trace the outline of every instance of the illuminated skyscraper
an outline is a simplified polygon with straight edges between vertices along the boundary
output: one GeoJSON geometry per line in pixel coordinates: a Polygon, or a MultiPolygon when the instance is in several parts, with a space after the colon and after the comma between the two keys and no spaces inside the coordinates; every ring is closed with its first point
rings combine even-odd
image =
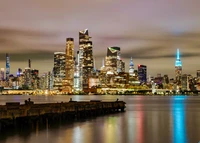
{"type": "Polygon", "coordinates": [[[53,71],[54,79],[54,84],[53,88],[56,90],[62,90],[62,81],[65,77],[65,70],[66,72],[65,66],[66,56],[65,52],[55,52],[54,55],[54,67],[53,71]]]}
{"type": "Polygon", "coordinates": [[[133,76],[134,74],[134,66],[132,57],[131,56],[129,67],[129,75],[133,76]]]}
{"type": "Polygon", "coordinates": [[[10,58],[7,52],[6,55],[6,81],[9,81],[10,67],[10,58]]]}
{"type": "Polygon", "coordinates": [[[146,83],[147,81],[147,66],[145,65],[138,65],[138,76],[140,83],[146,83]]]}
{"type": "Polygon", "coordinates": [[[116,72],[121,72],[120,61],[120,47],[108,47],[107,50],[107,54],[105,63],[106,69],[108,72],[113,72],[111,73],[116,72]]]}
{"type": "Polygon", "coordinates": [[[176,56],[175,67],[175,80],[177,85],[181,85],[181,81],[182,69],[182,63],[180,59],[180,53],[178,48],[177,50],[176,56]]]}
{"type": "Polygon", "coordinates": [[[84,30],[79,32],[79,63],[80,79],[81,79],[80,82],[82,85],[82,87],[79,87],[87,90],[89,87],[89,77],[91,74],[93,70],[93,52],[92,41],[89,39],[92,37],[89,37],[89,33],[87,29],[84,30]]]}
{"type": "Polygon", "coordinates": [[[25,67],[24,74],[24,88],[29,89],[31,89],[31,70],[28,66],[26,69],[25,67]]]}
{"type": "Polygon", "coordinates": [[[66,55],[65,70],[65,79],[63,81],[63,91],[66,92],[71,93],[73,92],[74,82],[74,39],[72,38],[67,38],[66,41],[66,55]]]}
{"type": "Polygon", "coordinates": [[[75,59],[75,63],[74,67],[75,65],[74,70],[74,89],[75,91],[79,91],[82,90],[82,84],[81,80],[82,80],[80,77],[80,73],[81,75],[80,71],[80,67],[79,62],[80,64],[79,59],[80,61],[79,55],[79,51],[77,51],[77,62],[75,59]]]}

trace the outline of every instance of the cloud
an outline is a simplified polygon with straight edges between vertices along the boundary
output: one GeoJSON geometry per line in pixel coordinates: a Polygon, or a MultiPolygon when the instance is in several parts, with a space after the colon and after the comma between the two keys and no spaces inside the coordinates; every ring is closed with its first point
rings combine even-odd
{"type": "MultiPolygon", "coordinates": [[[[10,59],[11,63],[13,61],[17,62],[21,62],[28,61],[28,59],[30,59],[34,61],[39,61],[53,59],[53,52],[41,50],[36,50],[38,51],[31,51],[24,53],[15,53],[9,54],[10,59]]],[[[6,60],[5,53],[0,53],[0,61],[1,61],[5,62],[6,60]]]]}

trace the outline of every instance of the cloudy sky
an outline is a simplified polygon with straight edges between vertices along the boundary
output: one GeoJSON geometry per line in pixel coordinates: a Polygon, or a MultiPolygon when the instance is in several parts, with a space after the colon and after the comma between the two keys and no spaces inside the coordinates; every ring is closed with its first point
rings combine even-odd
{"type": "Polygon", "coordinates": [[[24,68],[28,66],[27,62],[29,58],[32,60],[32,67],[40,70],[40,74],[52,70],[53,66],[53,52],[65,50],[65,38],[70,37],[75,38],[75,50],[78,50],[78,31],[88,28],[93,41],[94,54],[97,68],[101,66],[102,59],[106,54],[107,47],[112,46],[121,46],[121,51],[122,59],[126,61],[126,68],[128,71],[129,58],[133,57],[134,63],[136,69],[138,64],[144,64],[148,66],[148,74],[155,75],[158,73],[167,74],[173,77],[174,73],[175,52],[178,47],[180,49],[181,57],[183,64],[183,73],[195,75],[196,71],[200,69],[200,8],[200,0],[83,0],[20,0],[1,0],[0,5],[0,67],[5,68],[5,53],[9,53],[11,62],[11,72],[15,74],[18,67],[24,68]]]}

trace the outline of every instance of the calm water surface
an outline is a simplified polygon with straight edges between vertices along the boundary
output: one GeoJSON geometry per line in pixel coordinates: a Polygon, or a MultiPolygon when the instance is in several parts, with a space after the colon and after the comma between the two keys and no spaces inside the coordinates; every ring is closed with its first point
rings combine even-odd
{"type": "Polygon", "coordinates": [[[30,129],[30,131],[13,133],[0,134],[0,143],[198,143],[200,140],[200,96],[107,96],[96,96],[92,95],[84,96],[79,95],[79,96],[17,96],[0,96],[0,104],[4,104],[9,101],[17,101],[22,103],[30,97],[35,103],[54,102],[69,101],[70,97],[78,101],[96,100],[113,101],[118,98],[126,102],[127,104],[126,112],[122,113],[103,116],[82,121],[76,121],[69,124],[59,125],[55,127],[47,126],[44,128],[30,129]]]}

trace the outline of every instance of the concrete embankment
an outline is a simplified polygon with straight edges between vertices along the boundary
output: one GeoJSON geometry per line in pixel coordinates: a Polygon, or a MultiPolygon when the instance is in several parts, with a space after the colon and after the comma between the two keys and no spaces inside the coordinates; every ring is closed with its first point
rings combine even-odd
{"type": "Polygon", "coordinates": [[[29,100],[27,101],[26,99],[25,104],[21,104],[18,102],[7,102],[6,105],[0,105],[0,130],[2,131],[10,127],[21,126],[27,125],[36,122],[43,122],[50,121],[63,120],[67,121],[67,120],[71,121],[75,119],[79,119],[98,116],[121,111],[122,113],[126,108],[125,104],[127,104],[123,101],[111,101],[110,102],[106,101],[106,102],[98,100],[84,101],[72,101],[72,100],[68,102],[54,103],[34,104],[34,102],[29,100]]]}

